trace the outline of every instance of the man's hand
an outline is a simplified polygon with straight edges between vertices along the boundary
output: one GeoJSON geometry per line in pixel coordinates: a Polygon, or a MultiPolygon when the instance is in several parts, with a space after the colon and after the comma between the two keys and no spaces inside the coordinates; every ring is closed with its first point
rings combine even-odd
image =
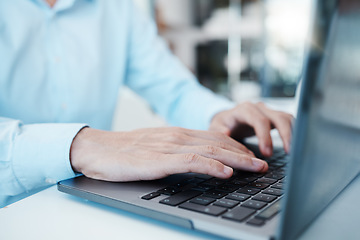
{"type": "Polygon", "coordinates": [[[288,153],[290,149],[291,133],[291,127],[293,116],[283,112],[275,111],[268,108],[262,103],[253,104],[253,103],[246,102],[238,105],[238,106],[230,110],[221,112],[213,117],[209,130],[223,133],[236,139],[241,139],[245,137],[253,135],[255,133],[259,140],[259,145],[261,153],[265,156],[272,156],[272,141],[270,131],[274,126],[278,130],[284,146],[285,151],[288,153]]]}
{"type": "Polygon", "coordinates": [[[206,174],[221,178],[227,178],[231,176],[233,172],[233,168],[256,172],[267,172],[268,166],[266,162],[256,158],[253,153],[241,144],[225,134],[216,132],[190,130],[181,128],[166,128],[144,129],[128,132],[112,132],[97,130],[89,128],[84,128],[78,134],[72,143],[70,157],[72,166],[74,171],[83,173],[86,177],[110,181],[129,181],[158,179],[173,174],[191,172],[206,174]]]}

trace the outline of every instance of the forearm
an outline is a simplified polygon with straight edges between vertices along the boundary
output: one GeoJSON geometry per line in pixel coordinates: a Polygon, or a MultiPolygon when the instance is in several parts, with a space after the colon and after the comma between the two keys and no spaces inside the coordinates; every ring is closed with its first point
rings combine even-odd
{"type": "Polygon", "coordinates": [[[129,36],[129,54],[128,69],[125,84],[141,96],[147,100],[155,111],[166,119],[171,125],[194,129],[207,129],[212,117],[218,112],[229,109],[235,106],[232,102],[216,96],[211,92],[200,85],[192,73],[181,63],[177,57],[172,54],[167,45],[158,35],[155,24],[149,19],[144,18],[135,8],[132,8],[132,17],[129,28],[131,29],[129,36]]]}
{"type": "Polygon", "coordinates": [[[229,110],[235,106],[236,104],[222,97],[216,95],[209,90],[197,83],[195,85],[189,84],[188,87],[183,89],[179,95],[181,95],[180,99],[176,102],[176,106],[170,109],[169,110],[169,118],[172,125],[195,129],[204,130],[208,129],[212,119],[216,114],[225,110],[229,110]]]}

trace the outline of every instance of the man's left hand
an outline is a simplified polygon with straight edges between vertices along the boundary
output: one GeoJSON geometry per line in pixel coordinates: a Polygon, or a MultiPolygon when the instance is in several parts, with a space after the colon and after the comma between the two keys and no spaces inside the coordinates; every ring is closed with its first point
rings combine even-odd
{"type": "Polygon", "coordinates": [[[209,129],[211,131],[221,132],[236,139],[240,139],[255,134],[259,140],[259,146],[261,153],[265,156],[271,156],[273,151],[272,139],[270,134],[271,128],[276,128],[278,131],[283,142],[284,150],[289,154],[292,131],[291,125],[292,127],[293,115],[283,112],[272,110],[266,107],[264,103],[258,103],[254,104],[249,102],[245,102],[236,106],[235,108],[216,114],[212,120],[209,129]]]}

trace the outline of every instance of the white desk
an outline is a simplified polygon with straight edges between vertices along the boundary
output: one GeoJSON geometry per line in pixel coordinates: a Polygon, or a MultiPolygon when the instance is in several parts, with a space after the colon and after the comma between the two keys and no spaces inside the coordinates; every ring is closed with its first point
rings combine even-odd
{"type": "MultiPolygon", "coordinates": [[[[169,224],[157,221],[144,217],[91,202],[59,192],[54,186],[0,210],[0,239],[4,240],[23,239],[32,239],[36,240],[49,239],[56,240],[85,239],[89,240],[110,239],[169,239],[173,240],[180,239],[217,239],[214,236],[182,228],[169,224]]],[[[317,240],[322,239],[337,240],[360,239],[360,233],[358,221],[360,214],[359,200],[360,192],[360,177],[357,177],[334,201],[305,232],[301,239],[305,240],[312,239],[317,240]]]]}
{"type": "Polygon", "coordinates": [[[20,201],[0,210],[0,240],[30,239],[38,240],[47,239],[56,240],[85,239],[89,240],[96,239],[155,239],[155,235],[159,239],[203,239],[208,237],[207,235],[186,231],[181,228],[172,225],[151,220],[147,218],[91,202],[62,193],[57,191],[56,185],[20,201]]]}

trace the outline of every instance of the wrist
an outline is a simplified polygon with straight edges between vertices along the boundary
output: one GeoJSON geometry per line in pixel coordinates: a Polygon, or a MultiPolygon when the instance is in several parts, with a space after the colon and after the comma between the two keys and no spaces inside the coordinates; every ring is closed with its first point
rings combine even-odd
{"type": "Polygon", "coordinates": [[[74,172],[82,173],[81,168],[82,170],[81,158],[82,160],[81,155],[83,154],[83,150],[85,143],[84,143],[92,129],[90,127],[86,126],[85,126],[77,133],[72,142],[70,149],[70,163],[72,168],[74,172]]]}

